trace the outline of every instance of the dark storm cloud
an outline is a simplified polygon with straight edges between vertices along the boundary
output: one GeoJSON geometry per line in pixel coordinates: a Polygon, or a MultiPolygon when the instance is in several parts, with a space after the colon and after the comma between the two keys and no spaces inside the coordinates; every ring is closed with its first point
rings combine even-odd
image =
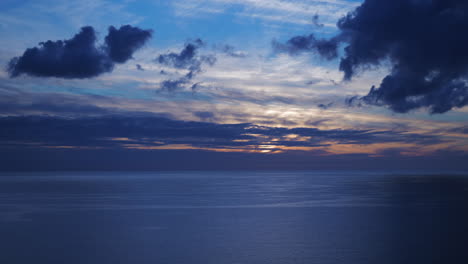
{"type": "MultiPolygon", "coordinates": [[[[149,114],[107,115],[92,117],[82,117],[68,118],[37,116],[28,116],[6,117],[0,118],[0,146],[20,145],[31,146],[36,145],[42,146],[116,147],[120,148],[127,144],[138,144],[144,146],[158,146],[172,144],[185,144],[205,148],[220,148],[246,146],[255,146],[271,144],[271,140],[275,138],[274,145],[295,146],[326,146],[331,141],[337,144],[370,144],[375,143],[398,142],[418,143],[427,145],[440,143],[441,139],[435,136],[389,131],[355,130],[342,130],[338,129],[322,130],[315,128],[283,128],[263,126],[256,126],[248,123],[240,124],[220,124],[205,122],[190,122],[174,120],[149,114]],[[310,138],[307,140],[295,141],[288,138],[291,134],[310,138]],[[125,140],[109,140],[112,138],[128,138],[125,140]]],[[[193,114],[201,118],[210,119],[216,118],[212,112],[196,112],[193,114]]]]}
{"type": "Polygon", "coordinates": [[[318,39],[313,35],[295,37],[283,44],[276,44],[278,49],[294,54],[305,51],[316,52],[328,59],[337,58],[337,44],[344,43],[344,53],[340,63],[340,70],[344,72],[344,79],[349,80],[361,71],[380,66],[383,62],[390,62],[392,66],[390,74],[384,78],[379,87],[372,87],[369,93],[360,100],[369,104],[387,106],[393,111],[403,113],[426,106],[431,113],[444,113],[456,107],[462,107],[468,104],[468,88],[467,84],[468,74],[468,36],[466,32],[468,25],[468,2],[464,0],[366,0],[357,9],[340,19],[337,25],[340,31],[338,35],[328,40],[318,39]]]}
{"type": "Polygon", "coordinates": [[[132,54],[141,47],[148,41],[152,34],[151,30],[143,30],[129,25],[125,25],[118,29],[111,26],[108,34],[105,39],[105,44],[101,46],[96,46],[96,33],[93,27],[89,26],[83,27],[79,33],[69,40],[48,41],[39,43],[38,47],[30,48],[25,51],[22,56],[11,59],[7,67],[7,69],[11,77],[16,77],[22,74],[26,74],[39,77],[80,78],[88,78],[97,76],[104,73],[112,71],[116,63],[124,63],[132,58],[132,54]]]}

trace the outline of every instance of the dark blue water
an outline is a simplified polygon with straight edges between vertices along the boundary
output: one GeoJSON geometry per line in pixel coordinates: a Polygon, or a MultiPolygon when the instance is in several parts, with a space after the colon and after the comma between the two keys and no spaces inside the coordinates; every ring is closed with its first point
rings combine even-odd
{"type": "Polygon", "coordinates": [[[228,172],[138,173],[90,173],[0,173],[0,263],[90,264],[99,263],[236,264],[284,264],[293,263],[316,264],[339,263],[353,264],[418,263],[468,263],[468,177],[461,175],[414,175],[361,172],[228,172]]]}

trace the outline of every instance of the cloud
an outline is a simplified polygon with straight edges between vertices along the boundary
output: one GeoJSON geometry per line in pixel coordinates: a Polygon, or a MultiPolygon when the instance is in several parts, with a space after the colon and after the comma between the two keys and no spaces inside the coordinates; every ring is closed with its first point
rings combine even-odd
{"type": "Polygon", "coordinates": [[[318,126],[323,125],[323,124],[328,122],[332,120],[329,119],[321,119],[317,120],[311,120],[307,122],[306,121],[306,125],[317,127],[318,126]]]}
{"type": "Polygon", "coordinates": [[[145,71],[145,69],[143,68],[144,67],[139,64],[137,64],[135,65],[137,70],[141,71],[145,71]]]}
{"type": "Polygon", "coordinates": [[[198,87],[199,89],[200,83],[194,83],[191,81],[192,79],[195,75],[192,70],[185,75],[177,79],[173,80],[165,80],[160,83],[160,90],[158,91],[173,92],[179,90],[185,89],[189,87],[192,91],[193,92],[195,92],[198,87]]]}
{"type": "Polygon", "coordinates": [[[339,55],[337,49],[339,44],[338,39],[327,40],[325,39],[318,39],[312,34],[306,36],[296,36],[290,39],[284,44],[280,43],[276,41],[273,41],[273,45],[274,49],[278,52],[283,52],[288,53],[292,55],[296,55],[303,52],[316,52],[325,58],[330,60],[335,58],[339,55]]]}
{"type": "Polygon", "coordinates": [[[361,145],[391,143],[405,143],[429,145],[444,142],[437,136],[387,130],[383,131],[348,129],[335,129],[323,130],[315,128],[287,128],[252,125],[248,123],[236,124],[218,124],[210,122],[216,116],[211,112],[194,112],[193,114],[206,122],[193,122],[174,120],[146,113],[126,115],[120,114],[69,118],[46,116],[13,116],[0,118],[0,146],[12,146],[60,147],[64,146],[75,147],[110,148],[132,148],[136,147],[147,148],[176,145],[213,150],[220,149],[228,149],[232,151],[246,151],[254,149],[279,150],[286,147],[325,147],[333,145],[353,145],[357,147],[361,145]]]}
{"type": "Polygon", "coordinates": [[[324,27],[324,24],[320,23],[319,20],[319,15],[317,14],[315,15],[314,15],[312,19],[313,25],[320,28],[320,27],[324,27]]]}
{"type": "Polygon", "coordinates": [[[214,113],[213,112],[203,111],[198,111],[193,113],[196,117],[200,118],[201,121],[208,121],[213,122],[215,119],[216,118],[214,113]]]}
{"type": "Polygon", "coordinates": [[[161,91],[172,92],[186,88],[187,84],[190,84],[190,79],[185,76],[175,80],[166,80],[162,81],[160,85],[160,89],[161,91]]]}
{"type": "Polygon", "coordinates": [[[105,38],[105,42],[107,47],[109,56],[114,62],[119,63],[124,63],[132,58],[132,54],[140,48],[150,39],[152,35],[152,31],[148,30],[143,30],[137,27],[133,27],[129,25],[125,25],[117,29],[111,25],[109,28],[109,33],[105,38]]]}
{"type": "Polygon", "coordinates": [[[452,132],[464,134],[468,134],[468,125],[464,126],[463,126],[451,129],[448,131],[452,132]]]}
{"type": "Polygon", "coordinates": [[[266,25],[276,24],[283,25],[286,23],[290,25],[311,25],[310,17],[320,14],[321,22],[327,27],[334,27],[333,22],[358,4],[352,1],[336,0],[306,1],[263,0],[174,0],[173,4],[175,8],[176,15],[185,17],[202,16],[225,13],[231,14],[242,19],[252,19],[264,21],[266,25]]]}
{"type": "Polygon", "coordinates": [[[0,105],[0,112],[3,114],[13,114],[36,113],[59,114],[62,115],[94,115],[107,114],[112,111],[107,109],[97,106],[90,104],[81,104],[67,98],[69,100],[64,100],[60,102],[44,99],[29,103],[3,102],[0,105]]]}
{"type": "Polygon", "coordinates": [[[119,111],[118,109],[99,106],[101,105],[111,103],[112,99],[103,96],[93,95],[75,95],[56,93],[48,93],[44,92],[36,93],[18,90],[4,85],[0,87],[0,115],[4,116],[11,115],[51,115],[70,116],[99,115],[108,114],[119,111]],[[7,92],[1,88],[6,88],[8,92],[7,92]]]}
{"type": "Polygon", "coordinates": [[[7,145],[11,142],[22,142],[27,144],[35,142],[42,142],[44,146],[114,147],[123,147],[123,144],[143,144],[147,146],[157,146],[163,144],[185,144],[204,145],[205,140],[210,138],[212,142],[207,145],[219,145],[223,142],[229,143],[233,139],[251,138],[242,134],[246,124],[230,125],[220,125],[212,123],[189,122],[174,120],[143,113],[138,115],[112,115],[97,117],[89,117],[67,118],[40,116],[14,117],[6,117],[0,118],[0,122],[4,128],[0,134],[0,142],[7,145]],[[111,140],[127,138],[129,140],[111,140]]]}
{"type": "Polygon", "coordinates": [[[293,54],[306,51],[317,53],[328,59],[338,58],[338,44],[344,43],[344,53],[340,63],[340,70],[344,72],[344,78],[349,81],[359,72],[378,67],[390,61],[391,70],[378,87],[372,87],[368,94],[359,99],[365,103],[389,107],[393,112],[405,113],[411,110],[423,107],[428,108],[430,113],[443,113],[455,108],[468,105],[468,48],[468,37],[465,33],[468,23],[468,3],[463,0],[432,0],[409,1],[403,0],[366,0],[357,8],[339,20],[337,25],[340,31],[338,35],[329,39],[318,39],[313,35],[295,37],[277,47],[293,54]]]}
{"type": "Polygon", "coordinates": [[[331,107],[333,106],[333,102],[331,102],[327,104],[321,104],[317,105],[317,107],[323,110],[327,110],[331,107]]]}
{"type": "Polygon", "coordinates": [[[83,27],[79,33],[69,40],[48,41],[39,43],[39,47],[30,48],[25,51],[22,56],[11,59],[7,67],[10,77],[17,77],[22,74],[30,75],[40,77],[79,78],[89,78],[97,76],[104,73],[112,71],[116,63],[124,63],[132,58],[132,54],[141,47],[148,41],[152,34],[151,30],[143,30],[129,25],[125,25],[117,29],[111,26],[108,34],[105,38],[105,44],[101,46],[96,46],[96,33],[93,27],[89,26],[83,27]]]}
{"type": "Polygon", "coordinates": [[[345,105],[346,105],[350,107],[361,107],[362,105],[362,101],[360,97],[356,95],[355,96],[347,97],[345,99],[345,105]]]}
{"type": "Polygon", "coordinates": [[[211,66],[216,62],[216,58],[212,55],[206,56],[197,56],[197,50],[204,45],[203,41],[199,39],[195,40],[195,41],[187,43],[180,53],[176,53],[172,52],[166,54],[162,54],[155,60],[159,63],[171,67],[179,69],[186,69],[192,72],[197,73],[201,71],[201,67],[203,63],[205,63],[211,66]]]}
{"type": "Polygon", "coordinates": [[[196,75],[202,71],[202,65],[205,64],[212,66],[216,63],[216,57],[213,55],[198,55],[198,50],[206,44],[201,39],[197,39],[194,41],[186,43],[183,49],[179,53],[171,52],[159,55],[155,62],[172,68],[188,70],[188,72],[183,76],[174,80],[166,80],[161,82],[160,89],[164,91],[173,91],[185,88],[189,85],[194,91],[198,84],[193,84],[191,81],[196,75]]]}
{"type": "Polygon", "coordinates": [[[225,54],[232,57],[239,58],[243,58],[247,57],[247,54],[241,51],[237,51],[233,46],[226,44],[225,45],[217,46],[216,49],[218,49],[225,54]]]}

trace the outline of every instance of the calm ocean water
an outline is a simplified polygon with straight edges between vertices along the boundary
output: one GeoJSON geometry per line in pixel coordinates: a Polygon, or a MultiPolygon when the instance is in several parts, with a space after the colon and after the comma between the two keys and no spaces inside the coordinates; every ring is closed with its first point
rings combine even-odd
{"type": "Polygon", "coordinates": [[[295,263],[312,264],[343,263],[347,264],[424,263],[468,263],[468,177],[461,175],[396,174],[369,172],[185,172],[175,173],[56,172],[52,173],[0,173],[0,263],[89,264],[99,263],[164,264],[284,264],[295,263]]]}

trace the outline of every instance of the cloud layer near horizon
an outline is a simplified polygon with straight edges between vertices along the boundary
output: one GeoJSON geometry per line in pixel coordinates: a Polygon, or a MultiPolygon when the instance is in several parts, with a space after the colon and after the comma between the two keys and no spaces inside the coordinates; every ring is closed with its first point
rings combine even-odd
{"type": "MultiPolygon", "coordinates": [[[[184,149],[203,149],[217,151],[263,152],[268,153],[281,152],[287,150],[319,150],[323,147],[322,151],[326,153],[327,147],[333,147],[337,145],[356,145],[356,150],[364,145],[383,144],[394,144],[393,148],[407,144],[433,145],[445,142],[443,138],[433,135],[426,135],[401,131],[384,130],[332,129],[326,130],[315,128],[283,128],[253,125],[248,123],[238,124],[219,124],[208,122],[180,121],[143,113],[128,115],[106,115],[95,117],[66,118],[39,116],[30,116],[4,117],[0,118],[0,125],[3,129],[0,133],[0,143],[4,146],[10,145],[44,147],[63,147],[78,148],[82,147],[99,148],[133,148],[137,149],[168,148],[172,146],[178,146],[184,149]]],[[[214,117],[213,113],[208,112],[196,113],[208,119],[214,117]]]]}
{"type": "MultiPolygon", "coordinates": [[[[439,136],[388,130],[329,129],[305,128],[284,128],[252,125],[247,123],[241,124],[220,124],[204,122],[190,122],[170,119],[142,113],[128,115],[109,115],[97,117],[66,118],[39,116],[0,117],[0,146],[2,159],[0,163],[3,170],[39,170],[62,169],[66,170],[123,169],[127,170],[241,169],[330,169],[345,168],[349,169],[368,168],[428,168],[428,161],[431,168],[466,168],[466,152],[447,147],[443,148],[438,147],[447,143],[446,138],[439,136]]],[[[208,117],[212,116],[207,113],[195,113],[208,117]]]]}

